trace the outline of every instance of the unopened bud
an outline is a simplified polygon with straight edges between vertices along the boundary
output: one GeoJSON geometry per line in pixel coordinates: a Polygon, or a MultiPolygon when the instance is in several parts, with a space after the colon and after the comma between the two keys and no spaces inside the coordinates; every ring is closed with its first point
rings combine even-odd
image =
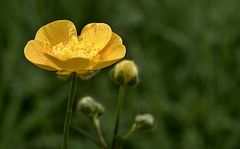
{"type": "Polygon", "coordinates": [[[148,130],[152,128],[153,128],[154,124],[154,117],[150,114],[140,114],[142,115],[137,115],[135,118],[135,124],[134,122],[135,128],[135,129],[140,130],[148,130]]]}
{"type": "Polygon", "coordinates": [[[137,84],[139,80],[138,75],[138,69],[134,61],[128,60],[123,60],[115,65],[114,69],[110,72],[110,74],[113,79],[118,85],[129,86],[135,86],[137,84]]]}
{"type": "Polygon", "coordinates": [[[89,96],[85,96],[87,97],[83,97],[78,103],[77,107],[80,112],[89,117],[92,117],[96,115],[98,116],[102,115],[105,110],[103,106],[97,102],[91,97],[89,96]]]}

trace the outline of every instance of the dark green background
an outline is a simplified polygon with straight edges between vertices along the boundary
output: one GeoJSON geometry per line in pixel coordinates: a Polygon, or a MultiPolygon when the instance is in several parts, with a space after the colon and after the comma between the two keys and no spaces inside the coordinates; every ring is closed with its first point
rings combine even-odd
{"type": "MultiPolygon", "coordinates": [[[[74,22],[79,33],[83,26],[91,22],[104,22],[110,25],[114,31],[122,37],[127,49],[126,59],[132,59],[138,64],[140,72],[140,84],[134,88],[128,88],[122,117],[120,135],[125,134],[132,122],[136,114],[144,112],[152,113],[156,119],[156,126],[152,131],[135,136],[124,148],[129,149],[240,149],[240,143],[240,4],[240,0],[120,0],[114,1],[106,0],[0,0],[0,111],[0,149],[56,149],[60,148],[69,84],[69,80],[59,80],[53,72],[49,72],[38,68],[25,59],[23,52],[24,47],[29,40],[33,39],[38,28],[52,21],[60,19],[68,19],[74,22]]],[[[111,140],[118,88],[108,76],[109,68],[103,70],[89,81],[79,81],[77,93],[78,98],[91,95],[106,106],[106,112],[102,118],[102,127],[108,142],[111,140]]],[[[70,149],[92,149],[97,148],[91,142],[71,129],[70,149]]],[[[85,129],[90,129],[88,120],[74,109],[73,125],[80,126],[85,129]]]]}

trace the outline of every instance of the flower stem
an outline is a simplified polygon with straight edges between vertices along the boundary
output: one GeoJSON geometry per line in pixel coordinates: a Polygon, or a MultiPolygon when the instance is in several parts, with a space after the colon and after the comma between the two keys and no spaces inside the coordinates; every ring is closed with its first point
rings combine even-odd
{"type": "Polygon", "coordinates": [[[71,124],[72,110],[74,102],[76,89],[77,85],[77,81],[78,77],[77,77],[76,73],[73,73],[71,79],[70,89],[69,91],[68,102],[66,114],[65,119],[64,125],[63,136],[62,149],[67,149],[68,144],[69,132],[69,128],[71,124]]]}
{"type": "Polygon", "coordinates": [[[105,140],[104,139],[100,126],[100,122],[98,116],[94,116],[92,119],[92,121],[94,125],[97,136],[99,141],[100,141],[103,148],[103,149],[107,149],[108,147],[105,140]]]}
{"type": "Polygon", "coordinates": [[[111,149],[115,149],[116,145],[116,140],[118,135],[118,131],[120,119],[121,112],[123,100],[124,100],[125,87],[124,86],[120,86],[119,90],[118,101],[117,110],[117,114],[116,118],[114,131],[113,136],[113,140],[111,149]]]}
{"type": "Polygon", "coordinates": [[[125,142],[131,138],[136,131],[137,129],[136,130],[136,125],[133,125],[131,128],[124,137],[123,136],[122,142],[125,142]]]}

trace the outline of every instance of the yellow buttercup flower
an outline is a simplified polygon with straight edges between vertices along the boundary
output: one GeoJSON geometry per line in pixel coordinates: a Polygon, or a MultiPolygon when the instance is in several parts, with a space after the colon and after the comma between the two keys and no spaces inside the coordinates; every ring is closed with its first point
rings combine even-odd
{"type": "Polygon", "coordinates": [[[85,75],[95,71],[109,66],[123,58],[125,55],[126,51],[125,47],[122,43],[122,39],[118,35],[114,33],[108,25],[104,23],[91,23],[86,25],[81,32],[81,33],[78,37],[76,28],[72,22],[67,20],[59,20],[48,24],[40,28],[37,32],[34,40],[30,40],[25,47],[24,50],[25,57],[31,62],[41,68],[51,71],[55,71],[61,75],[68,75],[74,72],[81,75],[85,75]]]}

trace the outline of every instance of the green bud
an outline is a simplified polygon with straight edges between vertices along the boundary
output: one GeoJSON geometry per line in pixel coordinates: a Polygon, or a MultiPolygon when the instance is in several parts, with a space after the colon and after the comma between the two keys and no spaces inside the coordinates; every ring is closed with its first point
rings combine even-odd
{"type": "Polygon", "coordinates": [[[116,64],[112,71],[110,71],[110,75],[113,79],[118,85],[129,86],[134,86],[139,82],[138,73],[138,69],[136,65],[133,61],[129,60],[124,60],[116,64]]]}
{"type": "Polygon", "coordinates": [[[154,117],[150,114],[140,114],[142,115],[137,115],[135,118],[135,120],[134,125],[136,130],[148,130],[152,128],[153,128],[154,124],[154,117]]]}
{"type": "Polygon", "coordinates": [[[82,113],[88,117],[92,117],[96,115],[99,117],[101,115],[102,115],[105,110],[103,106],[97,102],[91,97],[89,96],[85,96],[87,97],[84,97],[78,102],[77,109],[82,113]]]}

